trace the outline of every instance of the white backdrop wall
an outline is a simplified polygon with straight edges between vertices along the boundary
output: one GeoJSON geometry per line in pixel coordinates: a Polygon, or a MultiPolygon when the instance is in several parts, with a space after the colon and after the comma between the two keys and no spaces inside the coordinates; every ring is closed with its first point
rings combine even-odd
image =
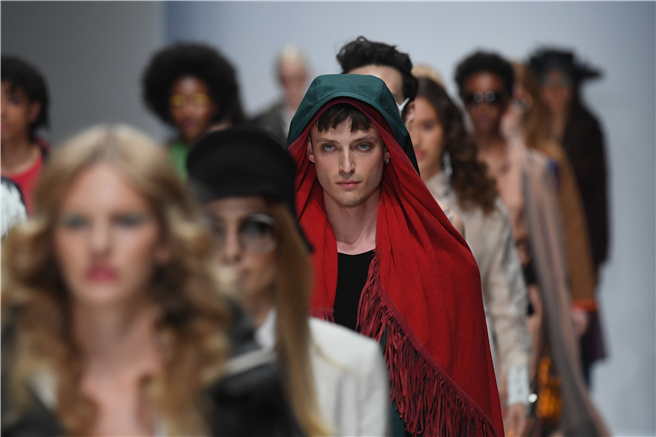
{"type": "Polygon", "coordinates": [[[37,66],[48,80],[51,102],[51,129],[43,132],[46,138],[56,143],[93,124],[107,122],[129,123],[157,137],[162,137],[163,129],[160,123],[148,113],[141,100],[140,75],[152,51],[160,47],[164,40],[163,6],[157,2],[2,2],[1,32],[3,54],[19,55],[37,66]]]}
{"type": "Polygon", "coordinates": [[[610,258],[601,275],[600,304],[610,356],[607,361],[597,366],[593,376],[594,396],[611,429],[618,435],[656,435],[655,414],[655,245],[655,101],[656,63],[655,6],[653,2],[634,3],[588,2],[509,3],[347,2],[175,2],[166,4],[166,41],[199,40],[213,44],[232,60],[239,72],[245,109],[251,113],[262,108],[278,96],[272,65],[277,50],[285,43],[295,42],[307,51],[315,74],[339,72],[335,54],[342,44],[360,35],[398,45],[400,50],[409,52],[414,62],[431,64],[442,73],[450,90],[454,92],[453,73],[456,63],[464,56],[478,48],[496,49],[511,59],[521,59],[542,43],[575,48],[579,56],[604,70],[604,79],[585,85],[585,97],[604,124],[608,149],[612,236],[610,258]]]}

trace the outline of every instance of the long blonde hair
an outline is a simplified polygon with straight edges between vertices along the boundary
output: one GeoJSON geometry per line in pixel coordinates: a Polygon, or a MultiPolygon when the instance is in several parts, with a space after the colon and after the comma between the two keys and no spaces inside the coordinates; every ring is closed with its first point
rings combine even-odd
{"type": "Polygon", "coordinates": [[[287,375],[287,394],[296,417],[303,430],[309,435],[327,435],[332,432],[323,421],[319,409],[309,348],[314,347],[311,338],[309,322],[309,308],[312,289],[312,267],[308,249],[299,232],[296,221],[288,209],[281,202],[271,203],[271,214],[279,229],[278,255],[277,259],[276,298],[277,315],[276,324],[276,346],[278,357],[287,375]]]}
{"type": "Polygon", "coordinates": [[[152,205],[171,253],[169,261],[157,270],[153,278],[152,297],[158,309],[156,328],[162,341],[163,355],[162,371],[145,384],[144,391],[163,418],[170,433],[177,435],[206,432],[202,418],[202,388],[220,375],[229,347],[226,333],[231,322],[230,310],[219,297],[211,277],[212,238],[202,223],[201,215],[162,149],[141,133],[128,126],[97,126],[80,134],[56,151],[41,175],[35,191],[36,216],[13,229],[3,242],[2,277],[2,308],[3,334],[8,327],[14,333],[9,365],[10,393],[15,400],[15,419],[30,401],[27,386],[35,375],[45,369],[52,373],[57,384],[57,417],[69,435],[82,435],[89,432],[97,415],[97,405],[79,390],[84,367],[82,354],[72,334],[71,319],[72,306],[64,281],[58,269],[52,245],[52,234],[61,201],[81,172],[98,163],[107,163],[118,169],[130,184],[152,205]]]}

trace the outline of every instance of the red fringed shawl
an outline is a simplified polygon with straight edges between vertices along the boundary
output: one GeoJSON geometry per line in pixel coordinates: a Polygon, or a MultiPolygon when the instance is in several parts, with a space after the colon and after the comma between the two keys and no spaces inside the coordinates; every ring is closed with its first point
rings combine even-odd
{"type": "Polygon", "coordinates": [[[379,340],[387,332],[384,350],[390,374],[391,395],[409,433],[429,435],[503,436],[503,425],[499,399],[489,346],[482,300],[480,277],[476,263],[464,239],[451,225],[403,151],[383,117],[371,106],[354,99],[340,98],[331,101],[318,112],[289,150],[297,163],[296,205],[301,225],[314,249],[315,284],[311,304],[312,315],[332,321],[337,281],[337,245],[332,228],[328,223],[323,203],[323,191],[316,177],[315,167],[306,157],[307,138],[314,121],[328,107],[341,102],[347,102],[357,107],[374,122],[391,154],[391,161],[386,164],[381,185],[381,201],[377,219],[375,256],[361,297],[357,322],[360,333],[379,340]]]}

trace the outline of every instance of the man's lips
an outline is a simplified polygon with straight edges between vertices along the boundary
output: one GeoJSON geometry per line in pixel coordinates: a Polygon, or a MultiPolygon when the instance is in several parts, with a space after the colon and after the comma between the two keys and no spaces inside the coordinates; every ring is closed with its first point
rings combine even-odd
{"type": "Polygon", "coordinates": [[[118,278],[118,274],[116,270],[110,267],[102,266],[94,266],[88,269],[86,277],[88,281],[93,282],[112,282],[118,278]]]}
{"type": "Polygon", "coordinates": [[[338,185],[343,188],[348,189],[355,188],[360,182],[361,181],[348,180],[344,180],[337,182],[337,186],[338,185]]]}

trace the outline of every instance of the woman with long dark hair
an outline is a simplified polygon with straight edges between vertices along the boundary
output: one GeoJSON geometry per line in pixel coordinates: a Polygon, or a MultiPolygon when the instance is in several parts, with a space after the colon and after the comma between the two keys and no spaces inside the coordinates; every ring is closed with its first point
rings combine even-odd
{"type": "Polygon", "coordinates": [[[498,379],[507,381],[507,390],[502,386],[500,391],[507,409],[505,430],[518,433],[523,429],[529,392],[529,340],[525,321],[527,294],[506,210],[498,198],[495,182],[487,176],[485,165],[479,162],[477,146],[466,132],[461,112],[448,95],[444,88],[429,78],[420,76],[417,96],[415,100],[415,120],[410,129],[411,136],[422,178],[435,198],[455,211],[464,221],[465,237],[477,261],[481,276],[484,301],[493,356],[497,370],[498,379]]]}
{"type": "Polygon", "coordinates": [[[193,147],[187,163],[190,179],[211,222],[215,237],[215,251],[214,268],[226,288],[231,290],[250,316],[257,329],[257,338],[265,349],[274,351],[287,375],[286,390],[294,412],[303,430],[309,435],[330,435],[357,436],[389,434],[389,412],[387,374],[381,350],[376,342],[342,327],[309,316],[313,277],[309,246],[296,219],[294,196],[295,163],[281,144],[263,130],[251,128],[231,128],[206,135],[193,147]]]}

